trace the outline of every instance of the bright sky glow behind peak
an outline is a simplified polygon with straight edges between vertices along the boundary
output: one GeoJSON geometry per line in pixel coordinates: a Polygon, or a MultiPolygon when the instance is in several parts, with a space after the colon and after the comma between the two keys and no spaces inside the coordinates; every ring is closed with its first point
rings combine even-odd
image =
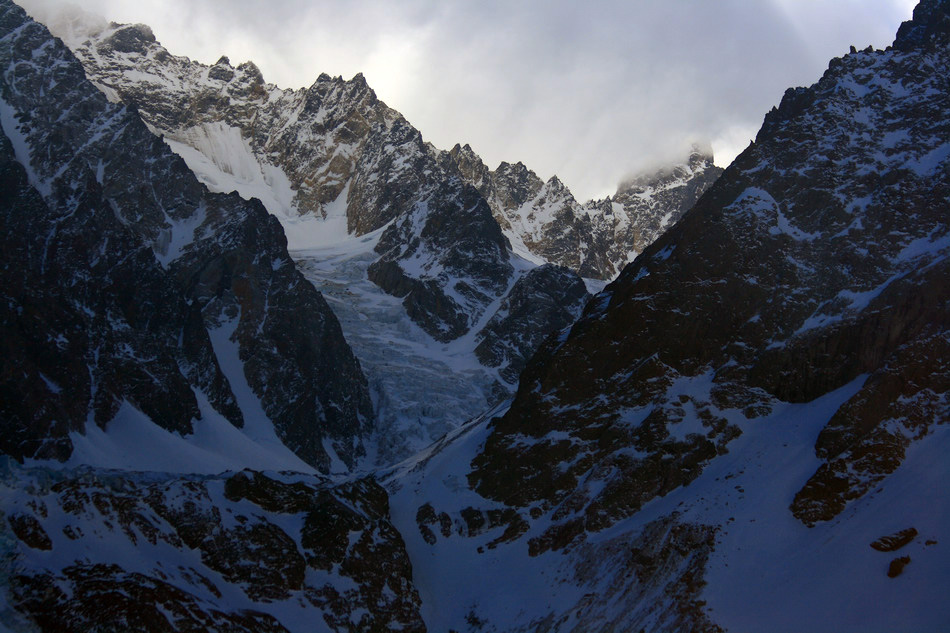
{"type": "MultiPolygon", "coordinates": [[[[611,194],[625,176],[682,157],[693,140],[711,141],[718,164],[726,165],[752,140],[767,110],[778,103],[786,88],[817,82],[830,58],[846,54],[849,46],[883,48],[890,44],[901,21],[911,18],[914,0],[720,0],[716,2],[609,0],[581,3],[571,0],[491,0],[480,2],[429,0],[350,0],[344,1],[270,0],[82,0],[83,9],[120,23],[141,22],[150,25],[159,41],[172,53],[212,64],[224,53],[234,64],[253,59],[268,81],[288,89],[309,86],[321,72],[349,78],[361,71],[381,99],[400,112],[438,148],[467,143],[494,169],[500,161],[523,162],[546,179],[556,173],[580,200],[611,194]]],[[[40,20],[47,20],[57,0],[16,0],[40,20]]]]}

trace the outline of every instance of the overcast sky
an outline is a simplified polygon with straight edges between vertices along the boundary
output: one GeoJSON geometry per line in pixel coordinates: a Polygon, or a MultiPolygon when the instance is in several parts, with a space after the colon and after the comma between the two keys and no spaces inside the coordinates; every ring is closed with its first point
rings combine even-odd
{"type": "MultiPolygon", "coordinates": [[[[850,46],[889,46],[901,21],[910,18],[915,0],[401,0],[83,0],[80,6],[116,22],[145,22],[170,52],[211,64],[226,53],[234,64],[253,59],[268,81],[290,89],[309,86],[321,72],[348,78],[361,71],[382,100],[399,111],[435,145],[446,150],[457,142],[469,143],[492,169],[501,161],[522,161],[545,179],[556,173],[581,200],[611,194],[622,177],[684,153],[692,140],[712,142],[718,163],[725,165],[752,140],[766,111],[778,102],[787,87],[815,83],[832,57],[844,55],[850,46]]],[[[32,10],[43,10],[53,0],[17,0],[32,10]]]]}

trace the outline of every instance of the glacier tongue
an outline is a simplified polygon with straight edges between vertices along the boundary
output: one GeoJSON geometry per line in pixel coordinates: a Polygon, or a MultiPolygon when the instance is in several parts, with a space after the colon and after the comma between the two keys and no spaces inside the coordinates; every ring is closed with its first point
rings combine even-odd
{"type": "Polygon", "coordinates": [[[369,382],[378,421],[375,455],[370,445],[365,464],[367,468],[395,463],[421,450],[463,422],[489,409],[497,384],[497,371],[480,365],[474,354],[474,340],[469,346],[439,343],[406,317],[402,300],[386,293],[367,278],[366,270],[378,256],[373,250],[384,228],[372,233],[318,248],[290,251],[304,275],[323,295],[339,320],[345,336],[357,357],[369,382]]]}

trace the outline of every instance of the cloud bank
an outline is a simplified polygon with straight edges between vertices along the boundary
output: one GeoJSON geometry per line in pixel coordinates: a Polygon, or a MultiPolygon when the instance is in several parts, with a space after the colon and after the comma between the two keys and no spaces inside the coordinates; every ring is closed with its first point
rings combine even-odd
{"type": "MultiPolygon", "coordinates": [[[[234,62],[254,60],[268,81],[290,89],[310,85],[321,72],[348,78],[361,71],[382,100],[399,111],[440,149],[459,143],[469,143],[493,169],[502,160],[523,162],[545,178],[557,174],[581,200],[606,195],[626,176],[680,156],[694,139],[712,142],[719,164],[727,164],[754,136],[766,111],[778,102],[787,87],[817,82],[831,57],[844,55],[850,46],[889,46],[899,23],[912,15],[913,0],[738,0],[655,2],[651,0],[604,0],[581,3],[571,0],[490,0],[475,3],[451,0],[355,0],[341,1],[281,0],[83,0],[82,8],[118,22],[145,22],[169,51],[211,64],[225,53],[234,62]]],[[[17,0],[42,21],[59,4],[54,0],[17,0]]]]}

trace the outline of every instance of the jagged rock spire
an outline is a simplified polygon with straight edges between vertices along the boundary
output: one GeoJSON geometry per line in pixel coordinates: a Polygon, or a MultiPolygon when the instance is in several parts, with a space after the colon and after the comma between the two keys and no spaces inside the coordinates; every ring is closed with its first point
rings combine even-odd
{"type": "Polygon", "coordinates": [[[903,22],[898,31],[894,44],[895,48],[904,51],[950,41],[950,0],[922,0],[914,9],[912,20],[903,22]]]}

